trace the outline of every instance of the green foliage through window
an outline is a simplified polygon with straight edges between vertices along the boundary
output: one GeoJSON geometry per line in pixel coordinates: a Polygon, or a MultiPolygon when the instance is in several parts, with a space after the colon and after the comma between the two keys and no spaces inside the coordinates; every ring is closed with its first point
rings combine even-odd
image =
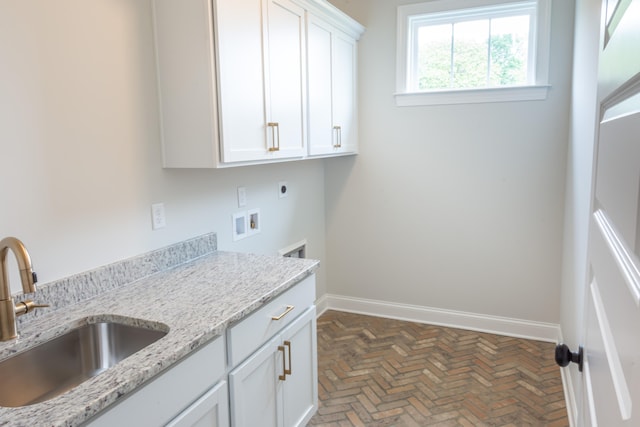
{"type": "Polygon", "coordinates": [[[413,80],[416,89],[422,91],[445,89],[462,89],[526,85],[528,77],[529,37],[530,15],[517,15],[513,16],[470,20],[447,23],[436,22],[414,26],[416,58],[413,80]]]}

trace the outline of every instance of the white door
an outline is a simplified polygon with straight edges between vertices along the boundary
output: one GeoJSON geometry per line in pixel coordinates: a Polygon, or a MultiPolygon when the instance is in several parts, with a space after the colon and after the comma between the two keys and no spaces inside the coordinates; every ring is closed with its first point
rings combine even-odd
{"type": "Polygon", "coordinates": [[[307,61],[308,67],[309,133],[309,155],[316,155],[332,154],[336,149],[334,141],[332,99],[333,84],[332,79],[332,50],[333,28],[323,20],[309,14],[307,22],[307,31],[308,53],[307,61]]]}
{"type": "Polygon", "coordinates": [[[356,99],[356,65],[357,59],[356,40],[339,31],[334,31],[332,51],[333,83],[333,117],[334,127],[337,127],[337,144],[341,152],[357,152],[357,122],[356,99]]]}
{"type": "Polygon", "coordinates": [[[281,333],[283,344],[287,351],[286,358],[288,362],[288,373],[283,382],[284,427],[304,427],[317,410],[318,393],[317,384],[317,355],[316,324],[316,311],[314,307],[309,309],[281,333]]]}
{"type": "Polygon", "coordinates": [[[205,394],[170,422],[166,427],[229,427],[228,402],[228,390],[226,381],[222,381],[205,394]]]}
{"type": "Polygon", "coordinates": [[[325,21],[309,14],[307,31],[308,43],[309,138],[309,155],[326,155],[357,152],[356,72],[357,53],[356,40],[342,32],[325,21]]]}
{"type": "Polygon", "coordinates": [[[266,12],[264,24],[268,30],[265,40],[265,54],[268,58],[267,75],[267,91],[266,96],[269,130],[267,136],[270,157],[274,158],[299,157],[305,155],[306,137],[305,114],[306,110],[305,51],[305,12],[303,8],[288,0],[266,0],[266,12]]]}
{"type": "Polygon", "coordinates": [[[282,423],[282,385],[278,378],[283,374],[283,353],[278,350],[281,340],[279,335],[277,335],[249,358],[229,374],[231,421],[233,427],[280,427],[282,423]]]}
{"type": "Polygon", "coordinates": [[[306,147],[305,128],[304,58],[305,46],[304,23],[304,9],[289,0],[217,0],[215,6],[219,89],[221,154],[224,163],[268,160],[303,156],[306,147]]]}
{"type": "Polygon", "coordinates": [[[605,21],[599,71],[598,97],[600,117],[595,157],[595,183],[589,242],[589,283],[587,287],[586,304],[583,404],[579,425],[608,427],[640,425],[640,292],[640,27],[640,0],[603,0],[605,21]]]}

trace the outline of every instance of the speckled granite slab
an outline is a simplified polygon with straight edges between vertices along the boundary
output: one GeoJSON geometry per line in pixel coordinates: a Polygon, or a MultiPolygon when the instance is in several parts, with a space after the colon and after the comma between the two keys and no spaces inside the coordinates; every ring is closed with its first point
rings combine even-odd
{"type": "Polygon", "coordinates": [[[37,285],[37,293],[24,295],[24,299],[31,299],[37,302],[49,304],[49,308],[37,310],[27,316],[22,316],[17,318],[18,329],[22,323],[31,323],[33,318],[43,316],[50,312],[93,297],[192,260],[217,250],[217,237],[215,233],[210,233],[137,256],[52,282],[37,285]]]}
{"type": "Polygon", "coordinates": [[[59,309],[22,322],[19,326],[20,338],[10,343],[0,343],[0,361],[32,345],[48,341],[70,329],[95,319],[115,319],[122,322],[170,330],[166,336],[111,368],[68,392],[45,402],[20,408],[0,408],[0,426],[77,426],[137,388],[207,342],[223,334],[228,325],[244,317],[314,272],[318,265],[318,261],[271,256],[212,251],[190,262],[174,263],[175,267],[149,275],[142,273],[143,278],[128,284],[110,286],[108,277],[103,278],[107,291],[79,303],[70,303],[59,309]]]}

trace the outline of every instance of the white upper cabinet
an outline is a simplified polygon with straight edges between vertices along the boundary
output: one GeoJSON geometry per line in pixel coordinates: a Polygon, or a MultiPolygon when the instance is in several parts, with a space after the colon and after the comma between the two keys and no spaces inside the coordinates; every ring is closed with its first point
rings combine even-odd
{"type": "Polygon", "coordinates": [[[269,160],[304,156],[306,147],[305,139],[305,64],[304,9],[289,0],[221,0],[216,3],[216,17],[218,36],[219,101],[221,122],[220,135],[222,150],[222,162],[226,163],[269,160]]]}
{"type": "Polygon", "coordinates": [[[311,155],[333,155],[356,151],[357,137],[355,82],[356,41],[363,28],[327,2],[316,0],[153,0],[155,34],[164,168],[212,168],[301,159],[311,155]],[[328,50],[320,50],[324,41],[318,32],[321,27],[329,35],[328,50]],[[309,28],[307,20],[318,24],[309,28]]]}
{"type": "Polygon", "coordinates": [[[310,14],[307,23],[308,51],[309,134],[309,156],[322,155],[352,154],[357,152],[358,146],[357,126],[356,69],[357,56],[356,39],[344,33],[326,21],[310,14]]]}
{"type": "Polygon", "coordinates": [[[217,84],[213,57],[214,47],[214,39],[211,2],[207,0],[153,0],[153,11],[160,110],[163,167],[185,167],[200,168],[215,167],[218,159],[218,127],[217,84]]]}

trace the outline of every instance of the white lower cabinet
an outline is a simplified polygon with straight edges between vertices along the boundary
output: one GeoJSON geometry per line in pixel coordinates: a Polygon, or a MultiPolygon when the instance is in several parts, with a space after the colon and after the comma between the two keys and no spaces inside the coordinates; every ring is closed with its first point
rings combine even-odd
{"type": "Polygon", "coordinates": [[[93,427],[110,427],[120,425],[187,427],[226,427],[232,426],[257,427],[286,427],[305,426],[317,409],[317,356],[315,294],[315,275],[312,274],[243,319],[228,329],[225,336],[217,338],[184,359],[118,403],[89,420],[85,425],[93,427]]]}
{"type": "Polygon", "coordinates": [[[229,426],[228,402],[228,393],[226,381],[222,381],[195,402],[167,425],[167,427],[225,427],[229,426]]]}
{"type": "Polygon", "coordinates": [[[226,368],[225,345],[225,337],[219,337],[195,352],[117,404],[89,420],[86,425],[93,427],[106,427],[135,425],[144,426],[163,426],[169,424],[175,426],[216,426],[225,427],[229,425],[227,403],[228,390],[224,376],[226,368]]]}
{"type": "Polygon", "coordinates": [[[229,374],[231,409],[231,419],[233,427],[285,427],[304,426],[317,410],[317,362],[316,339],[316,308],[312,306],[242,363],[229,374]]]}
{"type": "Polygon", "coordinates": [[[290,342],[285,346],[289,372],[281,383],[283,392],[283,412],[284,426],[305,426],[317,409],[318,394],[317,377],[317,345],[316,322],[316,312],[315,306],[311,308],[281,334],[284,343],[290,342]]]}

